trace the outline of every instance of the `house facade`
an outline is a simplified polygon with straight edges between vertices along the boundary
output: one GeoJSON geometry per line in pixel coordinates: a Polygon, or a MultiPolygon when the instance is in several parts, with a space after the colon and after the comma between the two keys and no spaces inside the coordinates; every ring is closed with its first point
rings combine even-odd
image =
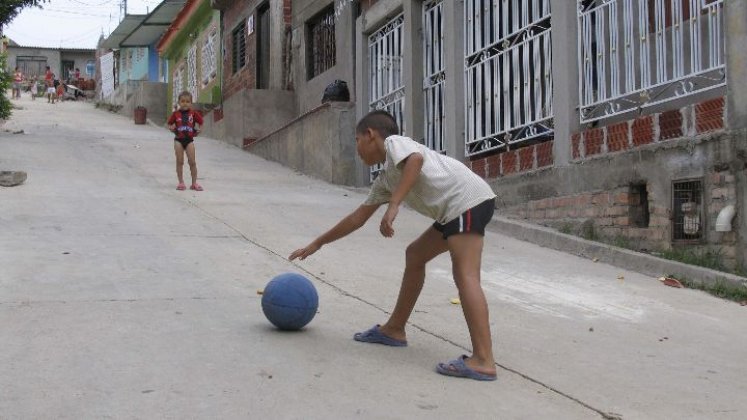
{"type": "Polygon", "coordinates": [[[220,14],[211,8],[209,0],[187,0],[157,44],[156,48],[160,56],[167,61],[167,90],[166,113],[170,114],[175,107],[179,93],[186,91],[190,92],[197,107],[208,112],[220,104],[222,95],[221,86],[221,69],[220,14]]]}
{"type": "Polygon", "coordinates": [[[297,107],[292,89],[293,85],[290,48],[290,22],[291,16],[289,0],[213,0],[210,5],[221,13],[221,40],[224,50],[222,62],[222,100],[220,108],[206,124],[207,129],[213,123],[213,131],[232,144],[244,146],[264,137],[281,127],[297,115],[297,107]]]}
{"type": "Polygon", "coordinates": [[[354,128],[357,120],[371,110],[384,109],[395,115],[403,133],[437,151],[460,160],[489,182],[499,197],[499,214],[651,253],[686,252],[714,257],[719,268],[745,271],[747,227],[743,214],[747,201],[747,138],[747,88],[744,84],[747,59],[739,42],[746,37],[747,3],[718,0],[530,0],[491,2],[480,0],[341,0],[247,1],[213,0],[210,5],[221,13],[223,94],[209,124],[216,136],[311,175],[336,183],[361,186],[369,184],[381,167],[363,167],[355,155],[354,128]],[[320,103],[325,88],[335,80],[345,81],[350,90],[350,101],[320,103]]]}
{"type": "Polygon", "coordinates": [[[76,68],[80,69],[81,78],[91,79],[95,78],[95,49],[61,48],[51,48],[27,46],[21,46],[11,41],[7,47],[8,63],[11,69],[18,67],[28,77],[36,76],[43,79],[47,67],[61,80],[72,79],[76,68]]]}

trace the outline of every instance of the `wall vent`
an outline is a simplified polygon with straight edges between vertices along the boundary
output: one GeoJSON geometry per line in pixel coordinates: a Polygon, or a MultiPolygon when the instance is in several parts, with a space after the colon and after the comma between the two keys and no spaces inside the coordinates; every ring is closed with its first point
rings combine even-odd
{"type": "Polygon", "coordinates": [[[681,180],[673,182],[672,209],[673,213],[672,224],[672,240],[675,242],[700,242],[704,236],[703,195],[702,180],[681,180]]]}

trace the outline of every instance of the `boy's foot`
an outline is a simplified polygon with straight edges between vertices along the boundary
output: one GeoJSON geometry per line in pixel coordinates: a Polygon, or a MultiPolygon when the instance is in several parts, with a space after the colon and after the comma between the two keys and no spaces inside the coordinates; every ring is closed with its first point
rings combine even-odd
{"type": "Polygon", "coordinates": [[[183,183],[179,183],[176,188],[176,189],[181,191],[186,190],[186,185],[183,183]]]}
{"type": "Polygon", "coordinates": [[[456,377],[473,379],[481,381],[493,381],[497,379],[497,375],[495,373],[491,374],[478,372],[466,365],[467,355],[462,355],[456,359],[443,363],[439,363],[436,368],[436,370],[439,374],[456,377]]]}
{"type": "Polygon", "coordinates": [[[200,185],[196,183],[195,183],[190,186],[191,191],[192,190],[199,191],[203,191],[203,187],[200,185]]]}
{"type": "Polygon", "coordinates": [[[407,340],[401,340],[397,339],[384,335],[379,329],[380,325],[377,324],[371,328],[365,331],[354,334],[354,339],[357,341],[369,343],[374,343],[397,347],[403,347],[407,346],[407,340]]]}

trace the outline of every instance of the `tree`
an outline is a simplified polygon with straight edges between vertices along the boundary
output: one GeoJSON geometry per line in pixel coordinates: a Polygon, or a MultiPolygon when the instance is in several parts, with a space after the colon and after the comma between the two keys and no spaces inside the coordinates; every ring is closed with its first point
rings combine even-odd
{"type": "Polygon", "coordinates": [[[49,0],[2,0],[0,3],[0,29],[12,21],[23,8],[28,7],[40,7],[41,3],[47,2],[49,0]]]}
{"type": "MultiPolygon", "coordinates": [[[[47,0],[0,0],[0,35],[3,27],[12,21],[23,8],[28,7],[40,7],[41,4],[47,2],[47,0]]],[[[7,68],[6,58],[4,53],[0,52],[0,119],[6,119],[10,116],[12,107],[7,97],[7,89],[10,85],[11,77],[10,69],[7,68]]]]}

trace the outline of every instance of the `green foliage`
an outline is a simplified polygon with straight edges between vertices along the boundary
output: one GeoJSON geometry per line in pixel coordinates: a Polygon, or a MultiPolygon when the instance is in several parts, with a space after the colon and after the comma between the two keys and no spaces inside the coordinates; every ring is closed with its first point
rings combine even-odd
{"type": "Polygon", "coordinates": [[[8,70],[6,65],[7,61],[7,55],[3,53],[0,53],[0,119],[6,119],[10,118],[12,106],[7,96],[8,89],[10,89],[12,77],[11,73],[8,70]]]}
{"type": "Polygon", "coordinates": [[[666,277],[675,278],[685,287],[693,289],[701,290],[717,297],[738,302],[747,302],[747,284],[736,284],[720,280],[712,283],[706,283],[698,281],[694,281],[680,276],[668,275],[666,277]]]}
{"type": "Polygon", "coordinates": [[[714,251],[708,250],[704,252],[698,252],[685,248],[672,248],[674,249],[661,251],[659,256],[666,259],[677,261],[684,263],[703,267],[721,271],[728,271],[722,262],[722,256],[720,250],[714,251]]]}
{"type": "Polygon", "coordinates": [[[2,0],[0,3],[0,28],[11,22],[23,8],[30,7],[40,7],[41,4],[46,2],[49,0],[2,0]]]}

